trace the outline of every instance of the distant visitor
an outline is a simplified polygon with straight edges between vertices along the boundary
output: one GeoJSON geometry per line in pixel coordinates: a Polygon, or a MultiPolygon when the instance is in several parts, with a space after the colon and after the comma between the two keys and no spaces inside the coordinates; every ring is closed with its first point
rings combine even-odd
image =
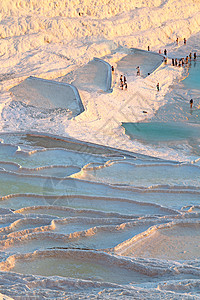
{"type": "Polygon", "coordinates": [[[137,69],[137,76],[140,76],[140,67],[139,66],[135,69],[137,69]]]}
{"type": "Polygon", "coordinates": [[[159,88],[159,83],[158,82],[156,88],[157,86],[157,91],[159,91],[160,87],[159,88]]]}
{"type": "Polygon", "coordinates": [[[193,99],[191,99],[190,102],[190,107],[192,110],[193,103],[193,99]]]}

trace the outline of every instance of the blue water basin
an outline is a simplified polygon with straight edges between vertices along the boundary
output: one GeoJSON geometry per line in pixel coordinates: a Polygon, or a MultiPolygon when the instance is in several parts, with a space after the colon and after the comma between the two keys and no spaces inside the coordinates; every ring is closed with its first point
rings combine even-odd
{"type": "Polygon", "coordinates": [[[130,136],[131,139],[136,139],[141,140],[152,143],[153,142],[174,141],[178,141],[192,139],[198,139],[200,130],[198,125],[189,124],[181,122],[152,122],[150,123],[122,123],[122,125],[125,129],[125,133],[130,136]]]}
{"type": "Polygon", "coordinates": [[[191,89],[196,89],[200,90],[200,60],[196,60],[198,61],[193,61],[192,60],[191,65],[188,71],[189,72],[187,77],[183,80],[183,82],[186,88],[191,89]]]}

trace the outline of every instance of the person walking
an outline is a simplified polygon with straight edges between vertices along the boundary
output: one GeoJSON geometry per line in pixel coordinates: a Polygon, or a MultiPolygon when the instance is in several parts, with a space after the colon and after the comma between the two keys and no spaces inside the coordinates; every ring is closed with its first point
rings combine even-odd
{"type": "Polygon", "coordinates": [[[193,103],[193,99],[191,99],[190,102],[190,107],[192,110],[193,103]]]}
{"type": "Polygon", "coordinates": [[[175,64],[174,58],[172,58],[172,66],[176,65],[175,64]]]}
{"type": "Polygon", "coordinates": [[[157,87],[157,91],[161,90],[160,89],[159,84],[158,82],[156,86],[157,87]]]}
{"type": "Polygon", "coordinates": [[[167,50],[165,48],[164,53],[165,57],[167,54],[167,50]]]}

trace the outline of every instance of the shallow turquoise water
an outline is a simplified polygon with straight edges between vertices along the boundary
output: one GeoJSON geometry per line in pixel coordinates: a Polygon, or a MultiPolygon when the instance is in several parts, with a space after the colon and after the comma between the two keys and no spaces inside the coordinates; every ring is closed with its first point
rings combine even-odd
{"type": "Polygon", "coordinates": [[[125,133],[128,135],[133,139],[138,139],[146,141],[146,142],[173,141],[192,139],[196,139],[199,138],[199,126],[197,126],[190,124],[174,122],[153,122],[149,123],[124,123],[122,124],[125,129],[125,133]]]}
{"type": "Polygon", "coordinates": [[[193,61],[191,62],[191,66],[189,70],[189,76],[184,79],[183,82],[186,88],[193,89],[199,89],[200,91],[200,60],[196,60],[198,61],[193,61]]]}
{"type": "Polygon", "coordinates": [[[188,70],[189,74],[182,82],[184,86],[188,91],[190,95],[182,96],[178,94],[173,94],[171,100],[169,100],[167,104],[161,107],[155,115],[149,122],[133,123],[122,123],[122,125],[125,129],[125,133],[132,139],[137,139],[144,143],[157,144],[163,143],[172,148],[174,143],[180,146],[180,144],[188,145],[192,153],[199,155],[200,151],[199,152],[200,128],[199,126],[200,122],[200,111],[198,90],[200,90],[200,59],[195,61],[192,61],[188,70]],[[194,98],[194,104],[192,109],[190,108],[189,103],[190,97],[194,98]],[[192,97],[192,91],[195,91],[195,98],[192,97]]]}

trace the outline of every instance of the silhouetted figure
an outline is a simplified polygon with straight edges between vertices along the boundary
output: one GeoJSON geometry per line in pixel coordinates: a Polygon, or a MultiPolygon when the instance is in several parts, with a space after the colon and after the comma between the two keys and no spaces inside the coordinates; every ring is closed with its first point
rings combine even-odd
{"type": "Polygon", "coordinates": [[[186,38],[184,38],[184,45],[186,45],[186,38]]]}
{"type": "Polygon", "coordinates": [[[196,61],[197,56],[196,51],[194,54],[194,58],[196,61]]]}
{"type": "Polygon", "coordinates": [[[112,68],[112,74],[114,71],[114,67],[112,65],[111,70],[112,68]]]}
{"type": "Polygon", "coordinates": [[[164,53],[165,57],[167,54],[167,50],[165,48],[164,53]]]}
{"type": "Polygon", "coordinates": [[[124,82],[123,81],[123,76],[121,74],[120,79],[120,83],[124,82]]]}
{"type": "Polygon", "coordinates": [[[178,64],[177,57],[175,60],[175,66],[179,65],[178,64]]]}
{"type": "Polygon", "coordinates": [[[135,69],[137,69],[137,76],[140,76],[140,70],[139,66],[135,69]]]}
{"type": "Polygon", "coordinates": [[[158,82],[156,86],[157,87],[157,91],[161,90],[160,89],[159,84],[158,82]]]}
{"type": "Polygon", "coordinates": [[[150,51],[150,46],[148,46],[148,51],[150,51]]]}
{"type": "Polygon", "coordinates": [[[190,102],[190,107],[192,110],[193,103],[193,99],[191,99],[190,102]]]}
{"type": "Polygon", "coordinates": [[[177,46],[179,42],[179,41],[178,37],[176,40],[177,46]]]}
{"type": "Polygon", "coordinates": [[[175,64],[174,58],[172,58],[172,66],[176,65],[175,64]]]}
{"type": "Polygon", "coordinates": [[[192,57],[192,53],[190,52],[189,57],[190,61],[192,57]]]}
{"type": "Polygon", "coordinates": [[[124,85],[126,82],[126,76],[124,74],[124,85]]]}

